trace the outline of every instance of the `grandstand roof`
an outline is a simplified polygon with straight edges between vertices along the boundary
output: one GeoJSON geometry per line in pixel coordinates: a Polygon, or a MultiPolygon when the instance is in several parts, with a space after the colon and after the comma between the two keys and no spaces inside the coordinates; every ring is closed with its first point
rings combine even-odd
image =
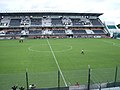
{"type": "Polygon", "coordinates": [[[0,16],[13,16],[17,15],[24,16],[32,16],[30,15],[36,16],[37,15],[42,16],[46,16],[49,15],[47,16],[54,15],[67,16],[74,16],[72,15],[79,16],[97,16],[98,17],[104,13],[79,13],[65,12],[0,12],[0,16]]]}

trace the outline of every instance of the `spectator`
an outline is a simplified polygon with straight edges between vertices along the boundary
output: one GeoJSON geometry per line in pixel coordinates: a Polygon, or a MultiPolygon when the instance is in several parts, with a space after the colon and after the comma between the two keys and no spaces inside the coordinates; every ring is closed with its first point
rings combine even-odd
{"type": "Polygon", "coordinates": [[[18,86],[15,86],[15,85],[11,88],[14,90],[16,90],[18,86]]]}
{"type": "Polygon", "coordinates": [[[19,90],[25,90],[25,88],[24,87],[20,87],[19,90]]]}
{"type": "Polygon", "coordinates": [[[77,81],[75,85],[75,86],[79,86],[80,85],[77,81]]]}
{"type": "Polygon", "coordinates": [[[32,84],[30,85],[29,86],[30,89],[35,89],[36,87],[36,85],[34,84],[32,84]]]}

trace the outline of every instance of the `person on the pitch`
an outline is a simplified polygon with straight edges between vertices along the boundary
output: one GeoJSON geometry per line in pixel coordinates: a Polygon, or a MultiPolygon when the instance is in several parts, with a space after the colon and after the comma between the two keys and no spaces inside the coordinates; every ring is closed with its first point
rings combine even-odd
{"type": "Polygon", "coordinates": [[[23,43],[24,38],[22,37],[20,37],[19,42],[19,43],[23,43]]]}
{"type": "Polygon", "coordinates": [[[82,48],[81,53],[82,54],[84,55],[84,50],[82,48]]]}

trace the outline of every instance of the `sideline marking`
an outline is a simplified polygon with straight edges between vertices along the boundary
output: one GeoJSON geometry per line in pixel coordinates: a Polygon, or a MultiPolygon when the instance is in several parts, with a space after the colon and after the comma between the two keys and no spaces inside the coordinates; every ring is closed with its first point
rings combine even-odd
{"type": "Polygon", "coordinates": [[[51,46],[47,38],[47,42],[51,51],[55,61],[59,70],[63,80],[66,87],[67,87],[67,84],[62,72],[58,63],[57,59],[51,46]]]}
{"type": "Polygon", "coordinates": [[[110,41],[107,41],[103,40],[103,42],[112,44],[114,46],[120,47],[120,44],[115,43],[110,41]]]}

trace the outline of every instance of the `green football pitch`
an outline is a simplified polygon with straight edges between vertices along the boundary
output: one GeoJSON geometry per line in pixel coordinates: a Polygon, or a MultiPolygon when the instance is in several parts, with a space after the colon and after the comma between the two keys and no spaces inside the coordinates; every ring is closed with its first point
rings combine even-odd
{"type": "MultiPolygon", "coordinates": [[[[120,67],[120,40],[112,39],[79,39],[75,38],[77,39],[25,39],[23,43],[19,43],[18,40],[0,40],[0,89],[3,90],[11,90],[12,85],[25,86],[26,88],[26,82],[25,73],[27,68],[29,80],[29,84],[36,84],[36,87],[39,88],[52,87],[56,87],[57,85],[57,72],[59,69],[61,76],[61,86],[72,85],[74,85],[77,81],[81,84],[87,84],[88,70],[88,65],[90,65],[92,73],[92,80],[94,83],[103,82],[109,82],[114,81],[114,77],[115,69],[116,66],[120,67]],[[83,48],[84,52],[84,55],[80,53],[83,48]]],[[[117,81],[120,81],[120,69],[119,67],[118,72],[117,81]]]]}

